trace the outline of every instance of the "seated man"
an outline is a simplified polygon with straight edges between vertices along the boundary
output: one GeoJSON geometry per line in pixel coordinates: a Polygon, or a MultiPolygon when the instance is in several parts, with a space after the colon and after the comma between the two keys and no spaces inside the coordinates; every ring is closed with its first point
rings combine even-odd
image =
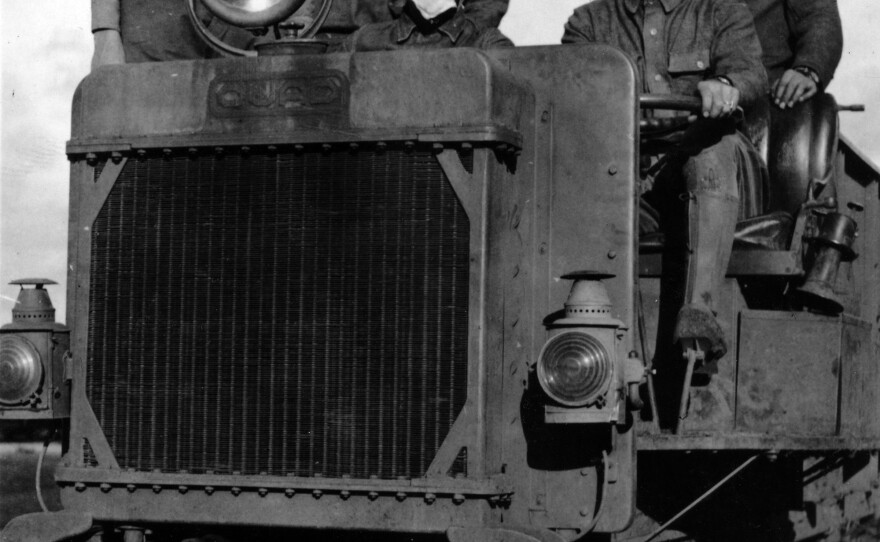
{"type": "Polygon", "coordinates": [[[750,13],[745,5],[728,0],[597,0],[576,9],[566,25],[563,43],[603,43],[616,46],[632,57],[638,69],[644,93],[697,95],[702,98],[702,120],[684,135],[682,146],[667,156],[648,197],[660,208],[661,224],[668,232],[675,221],[675,201],[687,201],[688,235],[687,248],[690,253],[684,285],[684,305],[678,312],[673,340],[694,339],[712,360],[726,353],[726,342],[713,310],[728,265],[739,208],[739,186],[757,155],[746,137],[737,131],[730,116],[739,106],[748,107],[762,98],[767,90],[767,77],[761,61],[761,51],[750,13]]]}
{"type": "MultiPolygon", "coordinates": [[[[191,23],[187,7],[183,0],[155,0],[145,1],[123,0],[92,0],[92,29],[95,47],[92,62],[92,69],[108,64],[211,58],[219,56],[211,47],[200,38],[191,23]]],[[[247,49],[254,40],[254,36],[246,30],[230,26],[210,14],[198,1],[195,6],[197,14],[208,29],[220,39],[240,49],[247,49]]]]}
{"type": "Polygon", "coordinates": [[[771,99],[780,108],[792,107],[797,103],[809,99],[828,85],[841,58],[842,50],[842,31],[840,17],[835,0],[745,0],[754,16],[756,29],[763,51],[763,59],[771,84],[771,99]]]}
{"type": "Polygon", "coordinates": [[[466,12],[463,1],[449,0],[407,0],[399,17],[391,21],[368,24],[362,27],[344,39],[338,50],[345,51],[376,51],[409,48],[431,48],[472,47],[484,49],[496,47],[510,47],[514,44],[495,27],[483,28],[466,12]]]}
{"type": "MultiPolygon", "coordinates": [[[[321,31],[332,34],[349,34],[358,28],[367,24],[381,22],[387,22],[398,16],[403,12],[407,0],[335,0],[321,31]]],[[[469,0],[465,9],[466,14],[481,28],[494,28],[498,26],[507,9],[508,0],[469,0]]]]}

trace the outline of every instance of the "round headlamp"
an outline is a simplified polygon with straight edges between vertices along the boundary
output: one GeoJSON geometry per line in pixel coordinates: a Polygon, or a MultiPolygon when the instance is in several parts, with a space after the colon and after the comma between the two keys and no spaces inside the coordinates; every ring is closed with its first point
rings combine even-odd
{"type": "Polygon", "coordinates": [[[537,367],[538,380],[546,394],[563,405],[576,407],[590,404],[607,390],[612,371],[610,356],[600,341],[591,335],[581,331],[567,331],[555,336],[546,343],[540,355],[537,367]]]}
{"type": "Polygon", "coordinates": [[[27,399],[38,390],[42,379],[42,365],[39,353],[35,347],[25,338],[15,334],[2,334],[0,338],[0,403],[17,404],[27,399]]]}

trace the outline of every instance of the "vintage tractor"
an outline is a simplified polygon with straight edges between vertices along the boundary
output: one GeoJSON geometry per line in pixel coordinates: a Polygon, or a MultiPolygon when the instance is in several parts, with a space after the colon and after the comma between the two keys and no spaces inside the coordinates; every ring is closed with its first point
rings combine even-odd
{"type": "MultiPolygon", "coordinates": [[[[877,511],[880,387],[878,324],[880,273],[878,171],[836,132],[837,105],[826,96],[773,121],[760,138],[775,184],[763,214],[740,226],[719,315],[733,344],[722,360],[702,364],[699,351],[669,348],[666,306],[676,296],[666,259],[675,247],[637,235],[640,144],[653,130],[677,128],[642,116],[641,108],[694,108],[691,98],[641,99],[635,66],[622,52],[603,45],[322,54],[307,23],[283,24],[301,2],[269,2],[272,9],[219,0],[218,15],[245,26],[273,27],[282,40],[249,57],[112,66],[99,69],[83,80],[73,100],[68,296],[69,356],[54,368],[71,386],[64,459],[55,474],[65,511],[19,517],[3,531],[2,540],[178,540],[212,534],[241,539],[441,535],[452,541],[560,541],[592,536],[646,540],[667,537],[667,519],[679,537],[716,540],[836,536],[877,511]],[[706,498],[714,501],[678,519],[706,498]]],[[[66,405],[3,402],[0,416],[66,405]]]]}

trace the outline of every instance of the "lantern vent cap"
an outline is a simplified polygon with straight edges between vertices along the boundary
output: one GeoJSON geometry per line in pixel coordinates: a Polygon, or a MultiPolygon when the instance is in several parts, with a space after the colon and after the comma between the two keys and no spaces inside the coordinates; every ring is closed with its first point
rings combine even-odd
{"type": "Polygon", "coordinates": [[[12,324],[42,324],[55,322],[55,310],[47,290],[43,289],[45,285],[53,285],[58,283],[50,279],[42,278],[26,278],[12,281],[8,284],[21,286],[15,305],[12,310],[12,324]],[[33,288],[24,288],[28,285],[33,285],[33,288]]]}
{"type": "Polygon", "coordinates": [[[553,324],[566,325],[590,325],[608,327],[622,327],[622,323],[612,316],[612,304],[605,285],[602,281],[615,276],[609,273],[591,270],[582,270],[563,275],[559,278],[573,281],[569,295],[564,305],[564,317],[553,324]]]}

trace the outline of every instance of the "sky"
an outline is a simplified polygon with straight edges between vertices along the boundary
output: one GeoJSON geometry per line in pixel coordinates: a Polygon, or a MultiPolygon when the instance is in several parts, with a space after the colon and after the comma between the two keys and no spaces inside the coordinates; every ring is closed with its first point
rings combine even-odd
{"type": "MultiPolygon", "coordinates": [[[[0,111],[0,325],[9,322],[18,287],[7,285],[11,280],[33,277],[47,277],[60,284],[49,288],[57,313],[57,320],[64,322],[66,267],[67,206],[69,171],[64,151],[70,132],[70,101],[76,85],[88,72],[92,49],[90,29],[89,0],[0,0],[0,65],[2,69],[0,111]]],[[[880,24],[880,2],[876,0],[838,0],[844,31],[844,56],[829,90],[841,104],[866,104],[866,113],[841,113],[842,132],[876,164],[880,164],[880,47],[874,33],[880,24]]],[[[584,0],[510,0],[510,7],[500,28],[518,45],[558,44],[567,16],[584,0]]]]}

